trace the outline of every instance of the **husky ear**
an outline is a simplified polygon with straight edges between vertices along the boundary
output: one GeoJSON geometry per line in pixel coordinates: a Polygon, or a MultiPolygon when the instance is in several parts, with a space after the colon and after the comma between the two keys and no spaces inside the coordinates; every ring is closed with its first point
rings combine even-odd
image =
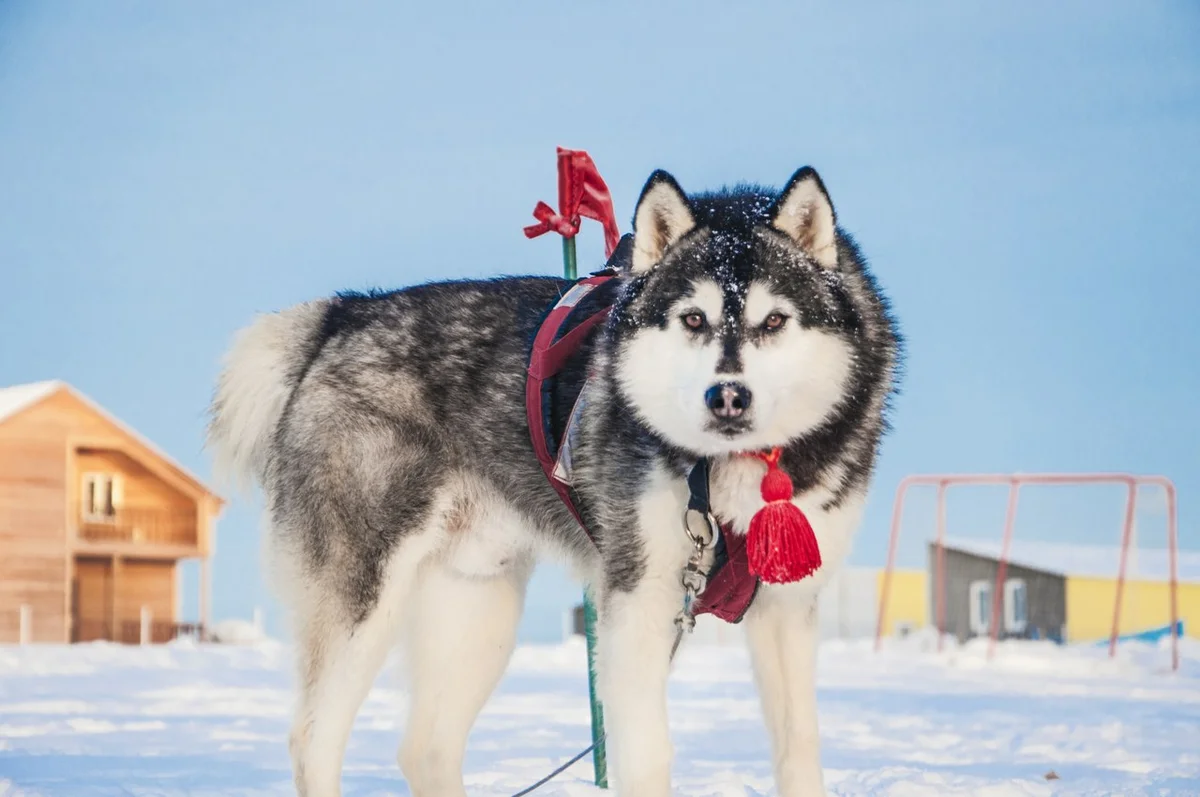
{"type": "Polygon", "coordinates": [[[663,170],[657,170],[649,178],[639,198],[634,217],[634,249],[632,257],[632,272],[636,274],[644,272],[661,262],[667,250],[695,227],[695,222],[687,197],[673,177],[663,170]]]}
{"type": "Polygon", "coordinates": [[[831,269],[837,265],[836,228],[835,212],[821,178],[815,170],[806,166],[795,173],[772,208],[771,223],[773,227],[793,239],[804,251],[821,265],[831,269]]]}

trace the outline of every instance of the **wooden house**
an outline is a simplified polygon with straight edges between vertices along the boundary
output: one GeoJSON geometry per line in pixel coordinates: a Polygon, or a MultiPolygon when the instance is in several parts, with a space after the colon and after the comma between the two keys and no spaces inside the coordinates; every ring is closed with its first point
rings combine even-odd
{"type": "Polygon", "coordinates": [[[222,499],[161,450],[78,391],[63,382],[51,381],[0,389],[0,643],[24,641],[57,643],[98,640],[130,642],[170,640],[181,632],[201,631],[207,622],[209,562],[213,547],[215,521],[223,505],[222,499]],[[179,614],[178,563],[188,559],[200,561],[199,624],[181,624],[179,614]]]}

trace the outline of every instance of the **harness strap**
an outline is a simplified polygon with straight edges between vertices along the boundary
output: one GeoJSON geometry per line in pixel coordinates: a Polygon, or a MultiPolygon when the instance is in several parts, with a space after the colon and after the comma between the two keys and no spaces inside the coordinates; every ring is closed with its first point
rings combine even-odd
{"type": "Polygon", "coordinates": [[[549,450],[543,396],[543,383],[558,374],[592,331],[608,317],[612,307],[606,307],[590,316],[556,342],[555,338],[575,307],[594,289],[612,279],[613,275],[605,274],[588,277],[579,281],[560,297],[540,327],[535,337],[527,371],[526,404],[528,425],[535,454],[548,480],[568,509],[591,539],[591,532],[587,528],[570,494],[569,488],[554,476],[555,461],[549,450]]]}
{"type": "MultiPolygon", "coordinates": [[[[711,614],[728,623],[739,623],[752,603],[761,581],[749,573],[745,536],[734,534],[726,524],[716,536],[712,565],[707,574],[707,583],[692,609],[695,615],[711,614]]],[[[703,456],[689,472],[687,479],[689,490],[688,509],[710,517],[710,460],[703,456]]]]}
{"type": "Polygon", "coordinates": [[[687,481],[689,492],[688,509],[693,510],[707,516],[711,511],[709,495],[710,473],[710,460],[706,457],[701,457],[688,474],[687,481]]]}
{"type": "MultiPolygon", "coordinates": [[[[575,328],[564,335],[561,339],[540,352],[535,339],[535,348],[529,371],[531,376],[538,380],[542,381],[556,375],[562,370],[570,356],[576,352],[593,328],[606,320],[611,311],[611,307],[606,307],[590,316],[575,328]]],[[[563,318],[570,312],[569,307],[563,318]]],[[[557,326],[562,326],[560,320],[557,326]]]]}

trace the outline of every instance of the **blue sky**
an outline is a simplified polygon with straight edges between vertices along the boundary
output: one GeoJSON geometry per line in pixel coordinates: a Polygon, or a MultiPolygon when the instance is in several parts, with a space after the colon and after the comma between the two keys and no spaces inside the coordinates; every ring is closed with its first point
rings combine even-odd
{"type": "MultiPolygon", "coordinates": [[[[1125,470],[1168,474],[1179,485],[1182,545],[1199,548],[1200,248],[1200,11],[1194,3],[1037,2],[820,5],[778,2],[561,5],[535,13],[511,4],[239,4],[8,2],[0,14],[0,385],[61,377],[86,392],[205,477],[211,469],[201,446],[203,414],[224,346],[252,314],[346,288],[393,287],[436,278],[559,271],[558,241],[521,236],[535,201],[554,199],[554,146],[589,149],[612,188],[623,230],[642,183],[654,168],[668,168],[690,190],[744,179],[779,185],[804,163],[822,172],[844,226],[856,235],[896,308],[908,340],[907,373],[853,562],[878,565],[884,558],[892,491],[906,473],[936,471],[1125,470]]],[[[214,575],[214,615],[244,617],[261,604],[276,629],[279,615],[259,577],[258,501],[237,498],[221,519],[214,575]]],[[[1017,527],[1027,537],[1110,543],[1119,531],[1120,493],[1115,489],[1031,493],[1017,527]]],[[[556,637],[562,602],[575,594],[555,570],[535,582],[524,637],[556,637]]],[[[975,491],[951,502],[952,533],[993,535],[1002,523],[1003,492],[975,491]]],[[[920,498],[906,517],[905,561],[916,562],[931,513],[920,498]]],[[[1148,496],[1138,520],[1146,546],[1162,540],[1162,506],[1148,496]]],[[[599,262],[602,237],[594,225],[579,240],[585,265],[599,262]]]]}

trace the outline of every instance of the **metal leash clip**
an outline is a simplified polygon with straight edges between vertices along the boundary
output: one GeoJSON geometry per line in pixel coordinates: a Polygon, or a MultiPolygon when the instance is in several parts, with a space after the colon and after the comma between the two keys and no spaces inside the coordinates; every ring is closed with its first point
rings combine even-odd
{"type": "Polygon", "coordinates": [[[712,565],[712,554],[715,543],[716,521],[712,514],[689,508],[684,513],[684,530],[693,546],[687,564],[681,573],[681,582],[685,592],[684,603],[682,608],[675,618],[675,623],[680,632],[690,633],[694,630],[695,622],[693,607],[696,600],[704,591],[707,585],[707,575],[712,565]]]}

